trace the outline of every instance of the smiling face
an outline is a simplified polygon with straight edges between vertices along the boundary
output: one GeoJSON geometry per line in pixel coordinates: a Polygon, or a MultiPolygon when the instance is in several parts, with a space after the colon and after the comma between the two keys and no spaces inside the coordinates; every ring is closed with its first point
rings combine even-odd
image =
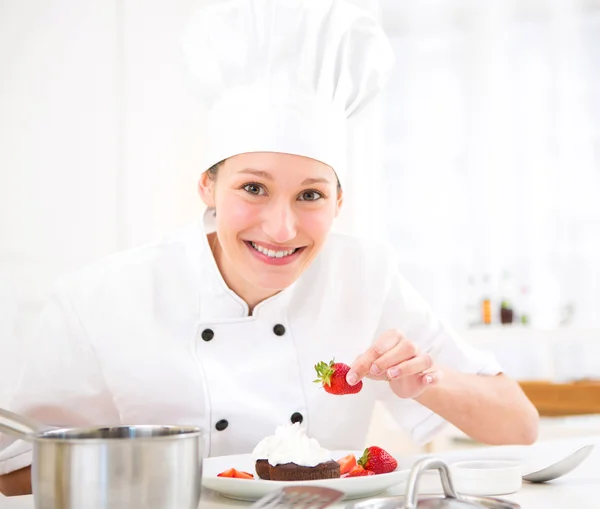
{"type": "Polygon", "coordinates": [[[282,153],[260,152],[233,156],[220,165],[216,176],[206,171],[201,177],[199,189],[204,202],[216,210],[215,258],[227,285],[252,307],[258,302],[282,290],[292,284],[312,262],[324,244],[333,222],[339,211],[342,200],[335,173],[330,166],[310,158],[282,153]]]}

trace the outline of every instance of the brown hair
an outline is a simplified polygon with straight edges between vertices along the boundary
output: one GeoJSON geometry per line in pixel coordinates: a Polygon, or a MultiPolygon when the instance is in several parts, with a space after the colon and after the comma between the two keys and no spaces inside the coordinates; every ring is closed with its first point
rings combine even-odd
{"type": "Polygon", "coordinates": [[[216,180],[218,169],[225,161],[225,159],[224,159],[210,167],[207,171],[208,175],[211,180],[216,180]]]}

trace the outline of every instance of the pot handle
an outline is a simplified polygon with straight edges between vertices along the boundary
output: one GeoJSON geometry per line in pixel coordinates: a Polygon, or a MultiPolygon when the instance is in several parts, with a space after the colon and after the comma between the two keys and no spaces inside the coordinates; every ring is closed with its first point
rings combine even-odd
{"type": "Polygon", "coordinates": [[[446,462],[438,458],[432,457],[422,459],[415,464],[411,470],[407,484],[405,499],[405,505],[403,509],[417,509],[418,506],[417,495],[419,481],[422,474],[425,470],[436,469],[439,471],[444,492],[445,498],[455,499],[459,498],[455,490],[452,482],[449,468],[446,462]]]}
{"type": "Polygon", "coordinates": [[[14,435],[23,439],[30,440],[34,439],[33,435],[51,429],[51,427],[45,425],[35,420],[16,414],[5,409],[0,408],[0,431],[9,434],[14,435]]]}

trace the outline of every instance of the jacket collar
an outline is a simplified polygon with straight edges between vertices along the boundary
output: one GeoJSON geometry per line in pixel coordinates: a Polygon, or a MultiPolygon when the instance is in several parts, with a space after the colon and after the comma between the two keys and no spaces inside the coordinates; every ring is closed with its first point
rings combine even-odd
{"type": "Polygon", "coordinates": [[[274,319],[282,319],[281,315],[289,302],[295,283],[281,292],[260,303],[254,308],[253,315],[249,316],[247,303],[228,287],[220,272],[213,255],[207,236],[216,230],[215,211],[209,208],[204,213],[199,225],[195,225],[189,247],[190,262],[196,275],[199,286],[199,314],[202,322],[219,321],[228,321],[244,319],[251,319],[261,316],[272,315],[274,319]]]}

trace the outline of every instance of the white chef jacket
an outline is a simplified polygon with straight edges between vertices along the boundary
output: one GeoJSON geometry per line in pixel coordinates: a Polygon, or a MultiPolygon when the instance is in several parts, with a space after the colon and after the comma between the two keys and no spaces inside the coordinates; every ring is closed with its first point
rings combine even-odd
{"type": "MultiPolygon", "coordinates": [[[[213,456],[251,452],[258,441],[274,432],[276,426],[298,419],[323,446],[333,450],[362,448],[376,399],[381,401],[418,444],[426,442],[445,421],[417,402],[396,397],[385,382],[365,380],[363,390],[356,395],[332,396],[314,383],[316,362],[332,360],[350,363],[383,332],[393,327],[400,330],[438,363],[467,373],[496,374],[502,370],[490,353],[476,350],[440,321],[399,272],[393,251],[386,246],[333,232],[312,264],[292,286],[257,305],[250,316],[246,303],[226,286],[213,257],[205,234],[214,230],[214,219],[207,213],[202,221],[168,238],[112,256],[60,279],[42,316],[36,344],[28,353],[23,375],[11,409],[54,426],[129,424],[189,424],[202,426],[205,433],[205,455],[213,456]]],[[[0,455],[0,475],[31,464],[31,445],[4,435],[0,455]]]]}

